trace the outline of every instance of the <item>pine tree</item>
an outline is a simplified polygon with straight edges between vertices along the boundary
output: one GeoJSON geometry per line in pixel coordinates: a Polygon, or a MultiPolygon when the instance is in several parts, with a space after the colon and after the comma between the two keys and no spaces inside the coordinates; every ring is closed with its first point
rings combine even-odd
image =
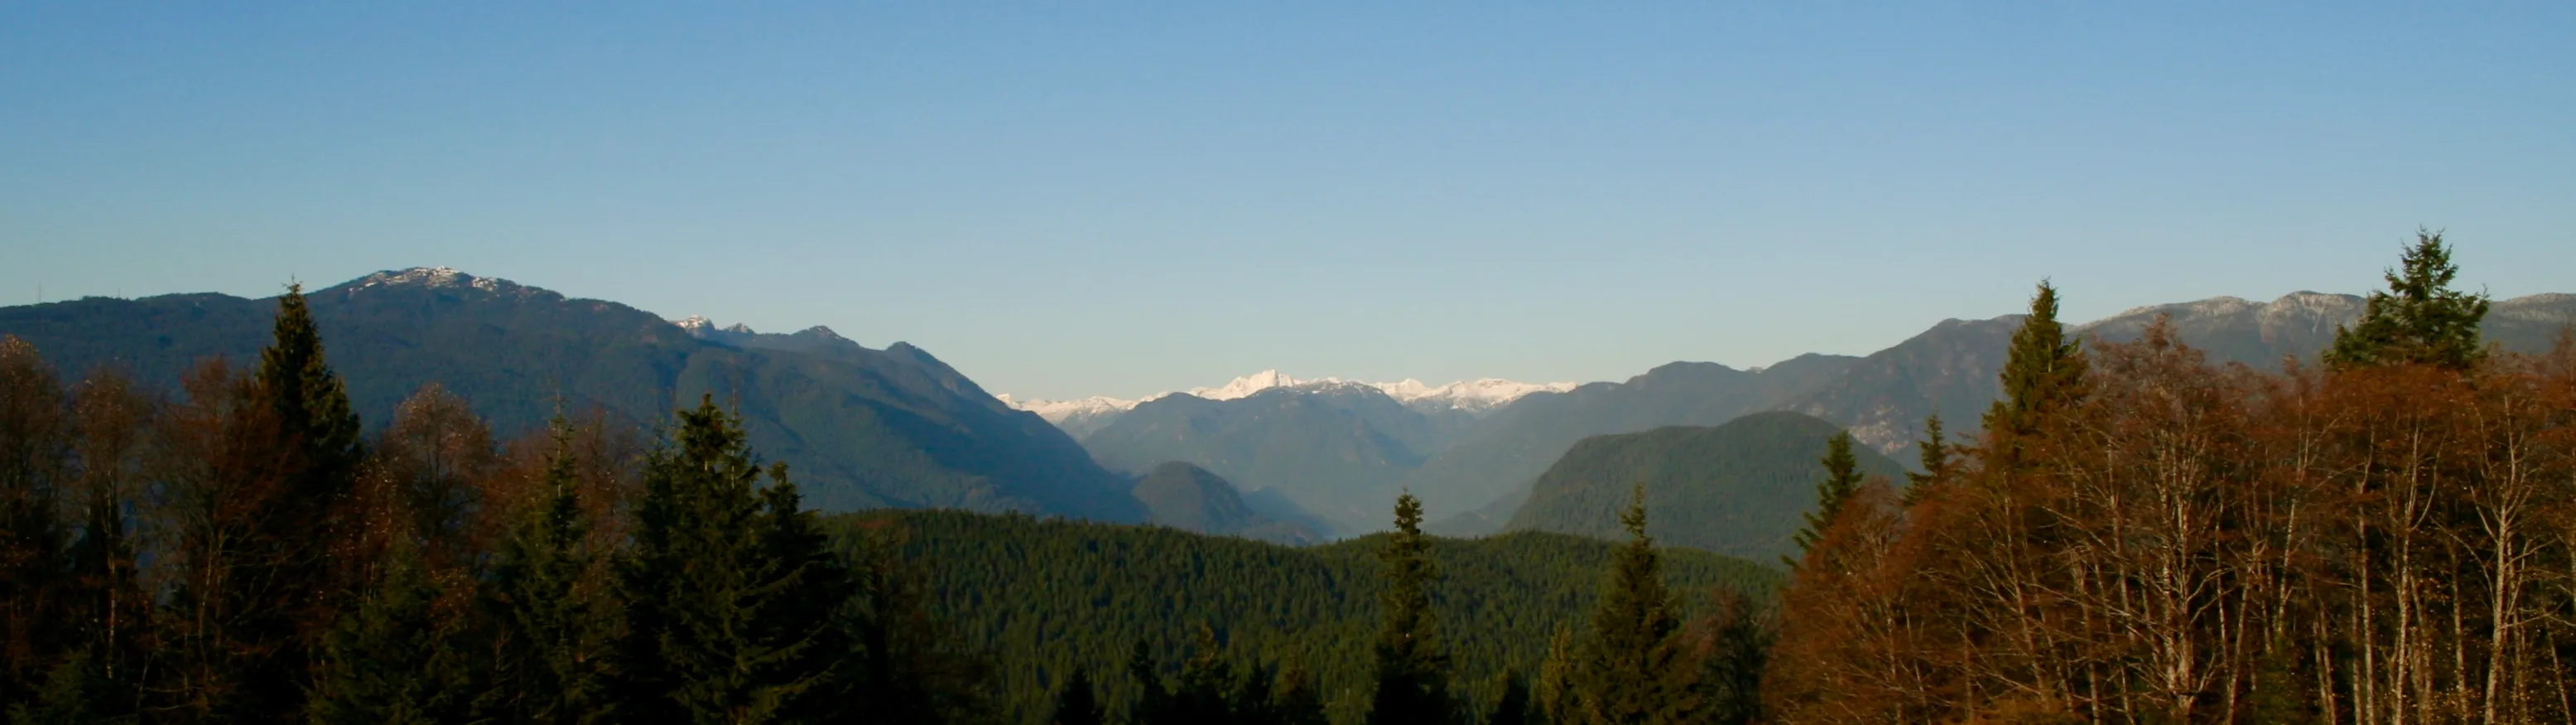
{"type": "Polygon", "coordinates": [[[588,515],[580,500],[568,423],[559,417],[554,424],[555,448],[534,501],[524,506],[506,539],[500,544],[486,602],[498,631],[499,677],[492,704],[519,723],[564,723],[607,722],[614,719],[603,690],[612,611],[598,600],[598,592],[586,581],[595,563],[588,544],[588,515]]]}
{"type": "Polygon", "coordinates": [[[1903,503],[1908,506],[1918,502],[1929,492],[1930,487],[1945,479],[1950,473],[1950,455],[1941,419],[1936,413],[1927,419],[1925,427],[1925,439],[1917,443],[1921,472],[1909,472],[1907,476],[1909,484],[1903,494],[1903,503]]]}
{"type": "Polygon", "coordinates": [[[1104,725],[1105,715],[1086,670],[1076,668],[1059,688],[1055,706],[1048,720],[1049,725],[1104,725]]]}
{"type": "Polygon", "coordinates": [[[2480,344],[2480,325],[2490,306],[2485,294],[2470,294],[2450,288],[2458,273],[2440,233],[2419,230],[2416,243],[2402,254],[2401,267],[2384,274],[2389,290],[2370,292],[2362,318],[2348,328],[2339,325],[2334,342],[2323,357],[2329,365],[2345,368],[2392,364],[2425,364],[2452,370],[2466,370],[2476,367],[2486,355],[2480,344]]]}
{"type": "Polygon", "coordinates": [[[2020,441],[2035,433],[2043,420],[2074,407],[2083,397],[2081,386],[2089,366],[2080,341],[2068,337],[2057,318],[2058,302],[2055,288],[2044,280],[2032,301],[2030,312],[2011,340],[2008,361],[2000,376],[2003,397],[1992,405],[1982,421],[1985,429],[2001,446],[1996,453],[2002,468],[2012,468],[2019,459],[2020,441]]]}
{"type": "Polygon", "coordinates": [[[1130,703],[1126,722],[1132,725],[1151,725],[1178,722],[1174,717],[1176,704],[1161,674],[1161,669],[1148,641],[1140,640],[1133,645],[1128,662],[1129,675],[1138,688],[1138,696],[1130,703]]]}
{"type": "Polygon", "coordinates": [[[49,672],[66,638],[54,621],[65,570],[65,528],[59,518],[60,494],[66,482],[71,451],[68,408],[57,378],[32,345],[14,337],[0,338],[0,705],[22,701],[36,689],[48,687],[49,672]]]}
{"type": "Polygon", "coordinates": [[[1529,687],[1518,671],[1507,669],[1500,677],[1500,693],[1483,720],[1484,725],[1528,725],[1532,720],[1534,708],[1529,687]]]}
{"type": "Polygon", "coordinates": [[[1550,725],[1571,725],[1581,721],[1579,696],[1575,690],[1578,665],[1575,659],[1578,655],[1571,630],[1559,629],[1551,639],[1549,648],[1538,672],[1533,694],[1535,702],[1533,708],[1540,722],[1550,725]]]}
{"type": "Polygon", "coordinates": [[[472,669],[459,642],[462,622],[438,611],[439,590],[420,561],[417,547],[404,538],[396,537],[375,583],[325,636],[317,653],[320,666],[308,706],[308,721],[321,725],[401,725],[466,722],[473,712],[472,669]]]}
{"type": "Polygon", "coordinates": [[[648,461],[644,494],[637,508],[633,548],[618,567],[628,626],[620,646],[622,719],[629,722],[760,723],[803,718],[832,703],[834,677],[844,666],[836,658],[851,651],[831,617],[848,599],[847,575],[827,556],[782,467],[769,468],[770,488],[761,491],[762,476],[735,418],[704,397],[696,410],[680,412],[675,438],[648,461]]]}
{"type": "Polygon", "coordinates": [[[1329,721],[1326,715],[1320,692],[1309,669],[1299,663],[1288,666],[1280,676],[1280,683],[1273,697],[1275,721],[1278,725],[1326,725],[1329,721]]]}
{"type": "MultiPolygon", "coordinates": [[[[1818,504],[1815,510],[1804,514],[1805,526],[1792,537],[1802,553],[1811,549],[1822,537],[1845,502],[1862,484],[1864,476],[1859,470],[1852,448],[1854,440],[1848,431],[1842,431],[1828,441],[1828,453],[1820,460],[1827,477],[1817,485],[1818,504]]],[[[1795,560],[1784,557],[1784,561],[1795,567],[1795,560]]]]}
{"type": "Polygon", "coordinates": [[[1660,725],[1688,721],[1697,715],[1698,698],[1694,690],[1696,664],[1686,656],[1678,613],[1662,577],[1660,556],[1646,530],[1643,486],[1632,491],[1632,502],[1621,519],[1632,539],[1616,553],[1607,587],[1592,614],[1592,627],[1573,680],[1579,721],[1588,725],[1660,725]]]}
{"type": "Polygon", "coordinates": [[[1698,683],[1704,721],[1713,725],[1747,725],[1765,720],[1760,685],[1776,635],[1771,613],[1757,608],[1751,600],[1737,591],[1720,589],[1714,594],[1710,616],[1703,626],[1707,652],[1702,658],[1698,683]]]}
{"type": "Polygon", "coordinates": [[[1420,531],[1422,512],[1420,501],[1408,493],[1400,495],[1395,508],[1396,526],[1380,556],[1386,568],[1387,589],[1381,598],[1381,619],[1375,648],[1376,686],[1367,722],[1376,725],[1415,723],[1431,725],[1450,722],[1456,714],[1448,692],[1447,659],[1439,650],[1428,587],[1436,573],[1429,557],[1430,542],[1420,531]]]}

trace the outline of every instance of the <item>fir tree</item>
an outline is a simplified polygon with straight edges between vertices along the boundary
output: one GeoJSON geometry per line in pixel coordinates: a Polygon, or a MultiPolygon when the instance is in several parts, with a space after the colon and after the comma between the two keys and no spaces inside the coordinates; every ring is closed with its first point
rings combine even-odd
{"type": "Polygon", "coordinates": [[[839,663],[832,658],[849,651],[830,616],[848,599],[846,572],[834,570],[781,467],[769,469],[770,490],[759,490],[762,476],[735,418],[704,397],[698,409],[682,412],[674,440],[650,456],[631,552],[618,567],[628,626],[619,648],[622,673],[621,719],[630,722],[721,723],[747,724],[795,719],[827,705],[839,663]]]}
{"type": "Polygon", "coordinates": [[[54,624],[59,589],[64,581],[65,532],[59,514],[59,495],[66,480],[71,449],[67,407],[57,378],[32,345],[13,336],[0,339],[0,704],[22,701],[35,689],[47,688],[53,658],[65,643],[62,630],[54,624]]]}
{"type": "Polygon", "coordinates": [[[1776,633],[1770,612],[1757,608],[1752,601],[1739,592],[1721,589],[1715,592],[1711,615],[1705,624],[1706,652],[1703,657],[1697,682],[1701,699],[1703,722],[1719,725],[1745,725],[1765,721],[1760,685],[1776,633]]]}
{"type": "Polygon", "coordinates": [[[514,721],[533,723],[611,722],[614,714],[603,692],[611,612],[587,580],[595,562],[587,544],[588,516],[579,499],[568,423],[559,418],[554,423],[555,448],[535,499],[523,507],[507,538],[500,543],[489,589],[488,606],[500,632],[494,707],[511,714],[514,721]]]}
{"type": "Polygon", "coordinates": [[[1528,725],[1532,720],[1534,708],[1529,687],[1518,671],[1507,669],[1500,677],[1500,693],[1483,720],[1484,725],[1528,725]]]}
{"type": "Polygon", "coordinates": [[[2402,254],[2401,267],[2384,274],[2389,290],[2370,292],[2362,317],[2350,327],[2338,326],[2335,340],[2323,357],[2329,365],[2345,368],[2390,364],[2425,364],[2452,370],[2468,370],[2478,365],[2486,354],[2480,343],[2480,325],[2489,308],[2488,297],[2450,288],[2458,273],[2439,232],[2419,231],[2416,243],[2402,254]]]}
{"type": "MultiPolygon", "coordinates": [[[[1814,511],[1804,514],[1805,526],[1792,537],[1801,552],[1809,551],[1822,537],[1844,504],[1857,490],[1865,477],[1859,470],[1852,448],[1854,440],[1848,431],[1842,431],[1828,441],[1828,453],[1819,461],[1826,473],[1825,479],[1817,484],[1818,505],[1814,511]]],[[[1784,561],[1795,567],[1795,560],[1784,557],[1784,561]]]]}
{"type": "Polygon", "coordinates": [[[1102,725],[1105,721],[1105,714],[1097,699],[1093,684],[1085,670],[1076,668],[1059,688],[1055,706],[1048,720],[1049,725],[1102,725]]]}
{"type": "Polygon", "coordinates": [[[1695,663],[1686,656],[1679,618],[1662,576],[1660,557],[1647,534],[1643,486],[1636,487],[1622,521],[1632,540],[1615,554],[1608,584],[1592,615],[1592,627],[1573,682],[1579,721],[1591,725],[1659,725],[1685,722],[1695,717],[1699,699],[1694,691],[1695,663]]]}
{"type": "Polygon", "coordinates": [[[1421,502],[1408,493],[1400,496],[1395,507],[1396,526],[1380,556],[1386,568],[1387,589],[1381,600],[1381,619],[1375,648],[1376,686],[1367,722],[1376,725],[1392,725],[1408,723],[1435,724],[1452,721],[1455,712],[1447,687],[1447,660],[1438,647],[1428,587],[1436,573],[1429,559],[1430,542],[1420,531],[1421,502]]]}
{"type": "Polygon", "coordinates": [[[1925,439],[1917,443],[1921,472],[1909,472],[1907,476],[1909,485],[1903,494],[1903,504],[1910,506],[1918,501],[1929,492],[1930,487],[1945,479],[1950,473],[1950,456],[1941,419],[1936,413],[1927,419],[1925,427],[1925,439]]]}
{"type": "Polygon", "coordinates": [[[375,583],[323,639],[318,655],[320,667],[308,707],[308,720],[316,724],[397,725],[464,722],[472,715],[472,670],[458,641],[461,622],[437,612],[439,590],[423,567],[416,547],[398,536],[375,583]]]}
{"type": "Polygon", "coordinates": [[[1990,407],[1983,420],[1984,429],[1999,442],[1997,456],[2005,469],[2017,464],[2021,440],[2035,433],[2043,420],[2072,408],[2082,397],[2082,385],[2089,365],[2079,340],[2069,338],[2057,318],[2058,300],[2054,286],[2043,280],[2032,302],[2030,312],[2011,340],[2007,364],[2000,375],[2002,397],[1990,407]]]}
{"type": "Polygon", "coordinates": [[[1309,669],[1299,663],[1288,666],[1280,676],[1280,683],[1273,697],[1274,720],[1279,725],[1326,725],[1329,721],[1326,715],[1320,692],[1309,669]]]}

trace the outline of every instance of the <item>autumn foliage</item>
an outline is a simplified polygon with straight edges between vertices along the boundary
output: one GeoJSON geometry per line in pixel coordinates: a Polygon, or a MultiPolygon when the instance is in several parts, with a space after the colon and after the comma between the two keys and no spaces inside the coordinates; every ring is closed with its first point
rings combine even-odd
{"type": "MultiPolygon", "coordinates": [[[[1833,519],[1796,573],[1764,695],[1778,722],[2512,723],[2576,721],[2576,447],[2576,344],[2534,357],[2492,353],[2419,360],[2344,354],[2340,360],[2398,360],[2264,371],[2210,363],[2160,321],[2135,342],[2081,345],[2034,339],[2028,349],[2082,358],[2071,378],[2028,388],[2049,399],[2003,401],[2009,416],[1904,496],[1868,488],[1833,519]]],[[[2405,334],[2371,322],[2373,334],[2406,346],[2405,334]]],[[[2456,339],[2454,318],[2438,334],[2456,339]]]]}

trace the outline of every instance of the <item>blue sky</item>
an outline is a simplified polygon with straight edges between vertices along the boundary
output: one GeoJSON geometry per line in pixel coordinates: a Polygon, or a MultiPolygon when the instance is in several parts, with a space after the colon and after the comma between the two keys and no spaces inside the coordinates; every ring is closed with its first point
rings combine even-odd
{"type": "Polygon", "coordinates": [[[1758,366],[1806,351],[1866,354],[1944,319],[2012,313],[2038,278],[2054,277],[2076,319],[2185,298],[2367,289],[2418,225],[2448,229],[2467,283],[2506,297],[2576,287],[2576,3],[1489,3],[1050,3],[1046,4],[8,3],[0,18],[0,301],[197,291],[267,296],[288,278],[326,285],[385,268],[440,264],[677,316],[696,314],[779,332],[822,323],[868,345],[920,344],[993,389],[1035,396],[1132,395],[1205,384],[1261,369],[1375,379],[1618,380],[1676,358],[1758,366]]]}

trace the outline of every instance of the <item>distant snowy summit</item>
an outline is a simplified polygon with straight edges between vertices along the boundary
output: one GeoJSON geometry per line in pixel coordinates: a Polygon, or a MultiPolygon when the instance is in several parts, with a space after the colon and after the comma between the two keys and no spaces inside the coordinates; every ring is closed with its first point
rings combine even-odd
{"type": "MultiPolygon", "coordinates": [[[[1496,378],[1485,378],[1431,386],[1413,378],[1394,382],[1364,383],[1335,377],[1297,378],[1272,369],[1234,379],[1223,386],[1191,388],[1186,394],[1209,400],[1233,400],[1272,390],[1317,391],[1352,385],[1376,390],[1404,404],[1417,407],[1439,407],[1482,413],[1535,393],[1572,391],[1578,382],[1528,383],[1496,378]]],[[[996,398],[1017,409],[1029,411],[1060,425],[1070,421],[1122,413],[1144,402],[1182,393],[1166,392],[1132,400],[1101,396],[1070,400],[1017,399],[1005,393],[996,398]]]]}

